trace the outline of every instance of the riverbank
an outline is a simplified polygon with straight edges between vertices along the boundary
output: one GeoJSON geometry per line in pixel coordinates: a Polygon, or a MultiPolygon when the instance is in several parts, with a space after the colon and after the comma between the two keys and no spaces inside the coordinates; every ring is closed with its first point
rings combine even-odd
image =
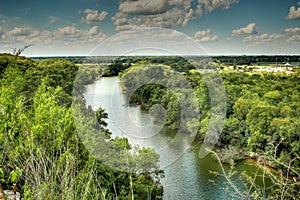
{"type": "MultiPolygon", "coordinates": [[[[249,163],[254,164],[257,166],[262,167],[268,170],[273,173],[277,174],[286,175],[282,170],[277,168],[272,165],[272,163],[264,159],[263,156],[257,153],[251,152],[246,151],[237,147],[231,146],[227,146],[223,144],[219,143],[218,142],[215,146],[219,148],[216,151],[222,163],[226,164],[230,164],[233,162],[245,161],[249,163]]],[[[203,137],[196,137],[196,139],[199,145],[203,145],[204,139],[203,137]]]]}
{"type": "MultiPolygon", "coordinates": [[[[252,152],[243,150],[237,146],[227,145],[220,142],[219,142],[214,146],[218,147],[218,152],[220,155],[221,160],[223,163],[230,164],[233,160],[233,162],[245,160],[250,159],[255,160],[259,165],[263,165],[273,169],[273,171],[277,171],[280,172],[280,169],[276,169],[271,163],[266,160],[263,159],[262,155],[256,154],[252,152]]],[[[129,102],[130,104],[128,105],[132,106],[137,107],[135,106],[140,106],[141,110],[148,113],[151,108],[152,105],[144,102],[139,102],[135,101],[133,102],[129,102]]],[[[204,136],[200,134],[197,134],[195,138],[196,142],[200,145],[202,145],[204,141],[204,136]]],[[[108,77],[105,78],[115,78],[120,79],[116,76],[112,76],[108,77]]],[[[172,129],[172,127],[168,127],[170,130],[177,131],[177,129],[172,129]]],[[[126,92],[122,94],[126,95],[126,92]]],[[[123,89],[122,92],[124,92],[123,89]]]]}
{"type": "MultiPolygon", "coordinates": [[[[191,143],[192,138],[186,134],[181,134],[169,129],[165,129],[160,126],[157,127],[155,123],[153,124],[147,112],[141,110],[141,106],[128,106],[128,100],[119,86],[117,77],[110,77],[108,78],[103,78],[86,87],[86,91],[84,95],[86,99],[86,106],[91,105],[94,111],[100,107],[106,110],[109,117],[107,121],[109,130],[113,133],[112,137],[127,137],[129,141],[132,145],[138,145],[141,147],[150,147],[160,154],[160,165],[165,173],[165,177],[161,181],[164,188],[164,199],[187,199],[196,200],[212,199],[219,200],[228,199],[236,192],[230,187],[226,193],[221,188],[226,188],[227,182],[225,178],[217,176],[211,172],[221,173],[219,164],[211,154],[200,160],[199,155],[201,144],[195,140],[191,143]],[[215,181],[212,185],[210,181],[215,181]]],[[[254,174],[257,170],[257,167],[249,165],[241,161],[236,165],[236,170],[240,172],[246,171],[250,174],[254,174]]],[[[237,185],[242,186],[242,181],[235,177],[234,181],[237,185]]],[[[225,166],[226,170],[230,170],[229,166],[225,166]]]]}

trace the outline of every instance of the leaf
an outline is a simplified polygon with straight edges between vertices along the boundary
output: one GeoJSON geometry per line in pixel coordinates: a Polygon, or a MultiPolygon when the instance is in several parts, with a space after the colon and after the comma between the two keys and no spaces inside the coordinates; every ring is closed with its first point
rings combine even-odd
{"type": "Polygon", "coordinates": [[[17,168],[10,173],[10,181],[14,183],[18,182],[22,175],[23,171],[23,170],[17,167],[17,168]]]}

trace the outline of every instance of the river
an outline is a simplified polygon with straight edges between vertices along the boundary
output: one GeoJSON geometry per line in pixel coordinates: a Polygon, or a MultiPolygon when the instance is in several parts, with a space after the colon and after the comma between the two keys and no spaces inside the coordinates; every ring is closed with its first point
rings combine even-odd
{"type": "MultiPolygon", "coordinates": [[[[142,111],[139,106],[128,106],[126,97],[122,92],[119,86],[117,77],[110,77],[108,78],[102,78],[92,84],[86,86],[86,90],[84,94],[87,106],[91,105],[94,111],[101,106],[109,114],[108,125],[109,130],[113,133],[112,137],[123,136],[128,138],[130,143],[134,145],[138,144],[140,146],[153,148],[160,153],[160,165],[164,166],[165,176],[161,181],[164,188],[164,199],[210,200],[209,199],[217,200],[232,199],[232,195],[236,194],[233,188],[229,187],[225,178],[221,176],[217,176],[211,173],[211,171],[221,172],[221,168],[214,158],[209,155],[202,159],[197,156],[201,145],[195,142],[190,145],[186,136],[179,135],[174,132],[162,129],[162,124],[154,123],[149,114],[142,111]],[[180,138],[181,142],[171,146],[170,143],[175,136],[180,138]],[[180,157],[172,162],[168,159],[174,155],[179,155],[180,157]],[[228,187],[227,193],[222,188],[228,187]]],[[[247,171],[247,173],[254,173],[258,167],[249,164],[246,160],[235,165],[238,172],[247,171]]],[[[234,181],[241,189],[242,185],[240,180],[235,177],[234,181]]]]}

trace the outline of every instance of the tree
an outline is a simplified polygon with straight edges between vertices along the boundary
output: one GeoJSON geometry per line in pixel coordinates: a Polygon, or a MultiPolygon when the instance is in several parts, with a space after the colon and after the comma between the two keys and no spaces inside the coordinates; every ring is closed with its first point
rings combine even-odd
{"type": "MultiPolygon", "coordinates": [[[[161,199],[163,192],[162,187],[159,181],[162,173],[157,168],[158,157],[156,153],[149,150],[135,149],[138,153],[131,157],[131,161],[140,160],[145,162],[146,154],[153,158],[147,161],[153,172],[138,174],[145,171],[143,163],[135,163],[134,167],[135,171],[131,173],[124,171],[119,171],[104,164],[99,160],[91,156],[83,142],[84,138],[79,138],[76,129],[81,128],[74,125],[73,111],[69,104],[64,102],[64,98],[70,98],[71,91],[69,87],[75,78],[77,68],[73,64],[63,60],[48,60],[36,63],[28,59],[10,55],[0,56],[0,62],[5,64],[0,79],[0,158],[4,179],[8,180],[7,175],[12,174],[11,181],[2,185],[3,189],[8,189],[12,186],[19,189],[25,199],[127,199],[133,197],[137,199],[151,194],[154,199],[161,199]],[[23,170],[22,176],[14,175],[13,170],[23,170]],[[150,165],[149,161],[155,162],[150,165]]],[[[92,128],[86,130],[97,140],[89,140],[90,144],[98,140],[103,147],[107,144],[114,148],[123,147],[119,144],[125,144],[126,148],[130,145],[126,139],[121,139],[118,145],[106,136],[100,137],[97,128],[107,131],[105,120],[108,116],[103,109],[99,109],[97,114],[90,108],[86,108],[84,104],[82,108],[83,114],[81,119],[84,128],[90,123],[92,128]]],[[[76,96],[77,101],[85,102],[81,96],[76,96]]],[[[127,157],[130,153],[127,148],[123,155],[127,157]]]]}
{"type": "Polygon", "coordinates": [[[272,106],[263,102],[261,102],[257,104],[252,106],[251,110],[248,113],[246,117],[247,124],[248,124],[251,131],[253,133],[257,132],[266,134],[270,134],[269,128],[272,121],[277,115],[278,111],[276,107],[274,106],[272,106]]]}
{"type": "Polygon", "coordinates": [[[24,47],[20,48],[13,48],[13,55],[18,56],[19,56],[28,48],[34,45],[31,45],[33,44],[29,45],[25,45],[24,47]]]}

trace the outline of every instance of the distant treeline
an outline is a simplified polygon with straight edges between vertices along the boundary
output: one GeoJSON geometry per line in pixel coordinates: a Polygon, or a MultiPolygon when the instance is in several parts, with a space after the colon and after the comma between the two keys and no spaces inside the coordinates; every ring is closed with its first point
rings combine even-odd
{"type": "Polygon", "coordinates": [[[300,60],[300,56],[298,55],[271,55],[273,56],[267,55],[251,56],[247,56],[246,55],[242,56],[216,56],[210,57],[215,61],[219,61],[217,62],[224,63],[230,65],[261,65],[271,63],[277,64],[279,65],[285,63],[299,62],[300,60]]]}
{"type": "MultiPolygon", "coordinates": [[[[300,55],[244,55],[240,56],[208,56],[204,58],[210,58],[217,62],[224,63],[231,65],[257,65],[267,63],[275,63],[279,64],[288,63],[298,63],[300,60],[300,55]]],[[[173,63],[177,58],[179,61],[183,58],[179,56],[65,56],[63,57],[50,57],[52,58],[61,58],[66,59],[76,64],[89,63],[112,63],[118,60],[123,61],[121,62],[127,61],[136,62],[142,60],[148,60],[155,61],[160,63],[164,63],[167,61],[173,60],[173,63]]],[[[31,57],[35,60],[39,60],[48,59],[49,57],[31,57]]],[[[196,58],[191,55],[190,58],[196,58]]],[[[189,58],[188,56],[184,58],[189,58]]],[[[198,59],[202,57],[197,57],[198,59]]]]}

